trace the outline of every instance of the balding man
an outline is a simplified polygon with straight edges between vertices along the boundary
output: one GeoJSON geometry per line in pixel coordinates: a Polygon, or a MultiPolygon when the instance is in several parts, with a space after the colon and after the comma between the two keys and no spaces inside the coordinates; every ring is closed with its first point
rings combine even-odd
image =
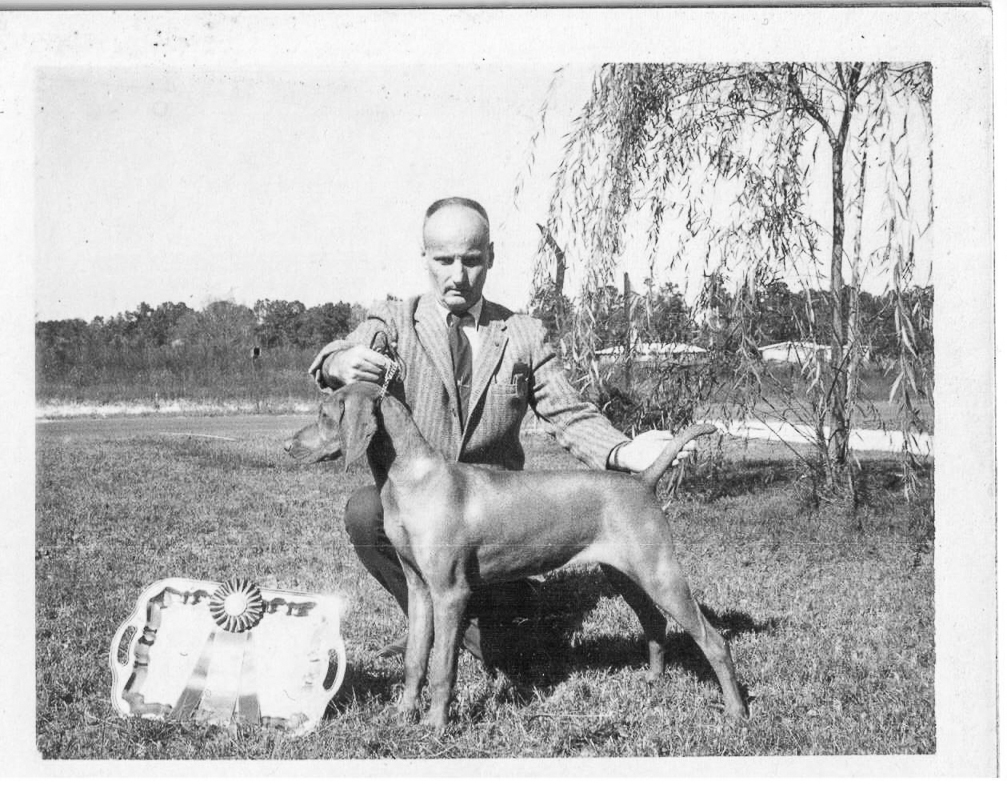
{"type": "MultiPolygon", "coordinates": [[[[402,386],[395,389],[411,410],[417,426],[430,445],[448,459],[508,470],[522,470],[525,458],[520,439],[521,424],[529,407],[564,448],[589,467],[640,472],[657,459],[670,433],[656,430],[630,440],[610,424],[595,406],[583,400],[569,382],[539,320],[507,309],[484,298],[482,290],[495,259],[486,209],[471,199],[452,197],[433,203],[424,215],[422,256],[432,284],[431,290],[422,296],[379,304],[351,334],[324,347],[308,369],[322,389],[334,389],[355,381],[383,382],[387,360],[371,348],[384,335],[404,367],[402,386]]],[[[376,486],[358,489],[348,501],[344,522],[353,546],[369,573],[391,593],[405,613],[408,599],[407,584],[396,553],[384,532],[382,507],[376,486]]],[[[518,609],[529,591],[526,584],[510,584],[484,592],[482,605],[518,609]]],[[[482,659],[486,642],[479,629],[479,603],[464,636],[464,647],[482,659]]],[[[404,637],[381,650],[387,656],[404,652],[404,637]]]]}

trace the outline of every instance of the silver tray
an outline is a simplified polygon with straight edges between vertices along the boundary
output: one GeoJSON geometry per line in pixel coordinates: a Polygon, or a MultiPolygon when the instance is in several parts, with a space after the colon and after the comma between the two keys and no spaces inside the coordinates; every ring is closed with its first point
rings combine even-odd
{"type": "Polygon", "coordinates": [[[144,589],[129,617],[118,627],[108,655],[113,678],[111,696],[114,709],[122,716],[222,724],[237,722],[282,728],[299,735],[314,728],[343,681],[346,669],[345,647],[340,634],[341,607],[339,598],[258,587],[253,581],[237,580],[222,583],[184,578],[166,578],[144,589]]]}

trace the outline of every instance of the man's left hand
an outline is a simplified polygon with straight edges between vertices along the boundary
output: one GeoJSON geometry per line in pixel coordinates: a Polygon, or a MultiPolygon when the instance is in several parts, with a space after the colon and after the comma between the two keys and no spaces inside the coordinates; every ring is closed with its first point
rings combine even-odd
{"type": "MultiPolygon", "coordinates": [[[[675,436],[668,430],[652,430],[640,434],[629,442],[622,445],[614,452],[612,469],[638,473],[643,472],[655,462],[667,444],[675,436]]],[[[678,455],[672,466],[676,466],[680,462],[690,460],[696,448],[696,441],[689,441],[678,455]]]]}

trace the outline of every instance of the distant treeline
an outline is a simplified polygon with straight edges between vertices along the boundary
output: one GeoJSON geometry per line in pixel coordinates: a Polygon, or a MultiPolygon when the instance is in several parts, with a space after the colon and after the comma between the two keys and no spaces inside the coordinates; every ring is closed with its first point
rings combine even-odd
{"type": "MultiPolygon", "coordinates": [[[[716,278],[709,282],[696,306],[690,306],[676,284],[668,283],[642,293],[632,292],[627,306],[624,293],[613,286],[603,286],[588,298],[594,330],[601,347],[626,343],[627,327],[631,327],[641,340],[689,344],[728,352],[736,348],[737,304],[744,302],[756,312],[746,320],[748,339],[760,346],[790,341],[800,342],[813,341],[826,346],[831,343],[833,322],[829,290],[795,290],[781,280],[771,281],[753,290],[751,299],[741,299],[739,295],[748,289],[732,293],[716,278]]],[[[866,350],[880,362],[897,357],[900,335],[896,325],[895,306],[900,302],[892,290],[878,296],[861,290],[858,299],[860,325],[866,350]]],[[[933,350],[932,314],[933,286],[909,288],[902,300],[904,319],[914,327],[918,350],[930,356],[933,350]]],[[[570,320],[571,301],[563,297],[564,316],[559,315],[556,299],[547,288],[541,290],[533,303],[534,312],[545,320],[554,335],[559,335],[563,319],[570,320]]],[[[848,321],[851,301],[848,293],[842,314],[848,321]]]]}
{"type": "Polygon", "coordinates": [[[112,401],[127,399],[180,398],[206,400],[305,398],[315,393],[305,372],[312,355],[326,342],[345,335],[363,319],[367,312],[361,305],[338,302],[308,308],[300,302],[263,299],[249,307],[229,301],[216,301],[197,311],[182,303],[167,302],[154,307],[142,302],[137,309],[108,318],[98,317],[89,322],[79,319],[36,322],[36,392],[39,399],[112,401]]]}
{"type": "MultiPolygon", "coordinates": [[[[36,322],[36,395],[38,399],[105,401],[139,399],[250,400],[312,399],[316,392],[305,371],[318,347],[351,331],[367,315],[364,307],[339,301],[309,308],[297,301],[262,299],[250,307],[228,301],[216,301],[197,311],[182,303],[166,302],[155,307],[143,303],[135,310],[104,318],[36,322]]],[[[689,306],[675,285],[667,284],[643,294],[633,294],[629,306],[616,288],[602,288],[592,301],[595,325],[601,347],[625,343],[627,326],[645,340],[687,343],[731,351],[733,296],[722,287],[715,288],[700,301],[704,314],[689,306]]],[[[811,340],[829,344],[831,322],[826,291],[794,292],[784,283],[771,283],[757,291],[755,339],[759,344],[811,340]]],[[[879,365],[897,354],[898,338],[892,311],[897,299],[890,293],[878,296],[863,292],[858,300],[868,348],[879,365]]],[[[932,355],[932,323],[933,286],[911,290],[906,301],[921,350],[932,355]]],[[[554,298],[538,298],[532,308],[555,330],[561,321],[554,298]]]]}

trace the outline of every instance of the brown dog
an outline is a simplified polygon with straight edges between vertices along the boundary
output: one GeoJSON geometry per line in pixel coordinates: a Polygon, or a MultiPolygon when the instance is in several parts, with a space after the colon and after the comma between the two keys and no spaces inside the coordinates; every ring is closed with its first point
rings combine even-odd
{"type": "Polygon", "coordinates": [[[447,461],[426,443],[404,405],[371,383],[355,383],[342,388],[321,405],[317,422],[299,431],[285,446],[291,456],[306,463],[343,457],[347,466],[366,453],[382,497],[386,533],[400,556],[409,587],[406,683],[398,711],[409,716],[418,711],[422,685],[430,661],[431,708],[425,722],[444,730],[456,675],[459,637],[472,587],[527,577],[574,563],[598,562],[639,617],[649,644],[650,664],[648,679],[655,679],[664,671],[665,610],[691,635],[716,671],[730,716],[746,716],[729,648],[700,611],[674,554],[669,524],[654,494],[657,482],[687,442],[714,429],[711,425],[694,425],[669,443],[657,461],[638,478],[619,473],[591,471],[499,471],[447,461]]]}

